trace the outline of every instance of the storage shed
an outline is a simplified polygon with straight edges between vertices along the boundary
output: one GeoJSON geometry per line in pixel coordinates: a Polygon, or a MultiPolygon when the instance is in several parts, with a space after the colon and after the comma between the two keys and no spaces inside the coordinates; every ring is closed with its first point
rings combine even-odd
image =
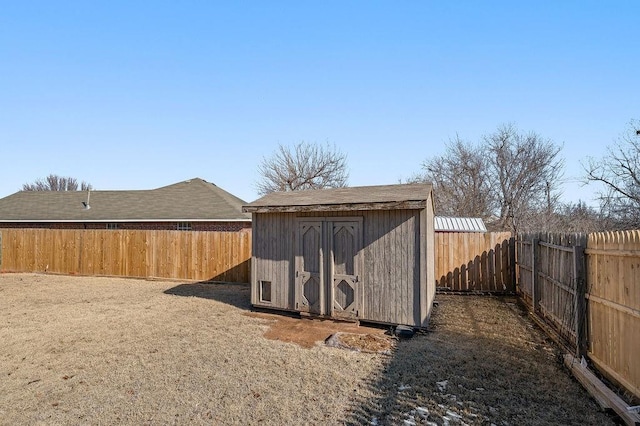
{"type": "Polygon", "coordinates": [[[434,210],[431,184],[404,184],[400,185],[373,186],[271,193],[243,207],[243,211],[252,213],[252,304],[256,307],[299,312],[318,316],[425,327],[428,323],[435,294],[434,257],[434,210]]]}

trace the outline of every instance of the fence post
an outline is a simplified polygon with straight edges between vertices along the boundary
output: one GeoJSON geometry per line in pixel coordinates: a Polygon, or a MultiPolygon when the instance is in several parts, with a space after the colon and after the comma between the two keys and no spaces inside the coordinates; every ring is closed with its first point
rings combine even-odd
{"type": "Polygon", "coordinates": [[[531,250],[532,256],[532,261],[531,265],[532,273],[532,278],[531,282],[532,288],[532,302],[533,312],[538,312],[540,297],[539,298],[540,290],[538,287],[538,281],[537,277],[538,273],[538,264],[537,266],[539,255],[539,244],[540,240],[535,237],[532,241],[532,246],[531,250]]]}
{"type": "Polygon", "coordinates": [[[511,281],[509,290],[516,294],[516,252],[515,237],[510,237],[508,245],[508,252],[509,259],[508,263],[509,273],[508,275],[511,281]]]}
{"type": "Polygon", "coordinates": [[[514,291],[518,294],[523,294],[521,282],[522,278],[521,276],[522,272],[519,266],[522,260],[523,244],[521,240],[522,236],[516,235],[514,243],[514,254],[515,260],[512,266],[515,277],[514,286],[514,291]]]}
{"type": "Polygon", "coordinates": [[[579,360],[586,352],[586,335],[585,331],[586,317],[586,294],[585,251],[583,246],[578,245],[573,247],[573,272],[575,284],[575,298],[574,302],[576,345],[576,356],[579,360]]]}

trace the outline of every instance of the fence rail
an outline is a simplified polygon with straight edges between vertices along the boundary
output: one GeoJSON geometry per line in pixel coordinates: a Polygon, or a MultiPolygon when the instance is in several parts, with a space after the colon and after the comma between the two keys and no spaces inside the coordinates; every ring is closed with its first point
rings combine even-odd
{"type": "Polygon", "coordinates": [[[249,282],[250,273],[251,241],[251,231],[231,232],[205,231],[129,230],[67,230],[45,229],[2,229],[0,233],[0,270],[16,272],[47,272],[67,274],[165,278],[195,280],[207,280],[237,282],[249,282]]]}
{"type": "Polygon", "coordinates": [[[515,251],[510,232],[482,233],[444,232],[435,232],[436,284],[439,290],[456,291],[468,291],[506,293],[515,293],[514,276],[515,251]]]}

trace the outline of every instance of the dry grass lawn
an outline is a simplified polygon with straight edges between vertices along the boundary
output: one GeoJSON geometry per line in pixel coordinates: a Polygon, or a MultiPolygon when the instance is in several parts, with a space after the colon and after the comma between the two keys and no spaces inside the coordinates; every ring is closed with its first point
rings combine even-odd
{"type": "MultiPolygon", "coordinates": [[[[325,346],[321,340],[334,331],[353,332],[353,326],[249,313],[249,288],[243,285],[199,284],[105,278],[72,277],[26,274],[0,274],[0,425],[101,424],[447,424],[519,425],[524,424],[613,424],[559,364],[555,352],[515,304],[492,298],[442,296],[434,317],[432,331],[398,343],[391,356],[351,351],[325,346]]],[[[359,331],[381,336],[382,331],[360,327],[359,331]]]]}

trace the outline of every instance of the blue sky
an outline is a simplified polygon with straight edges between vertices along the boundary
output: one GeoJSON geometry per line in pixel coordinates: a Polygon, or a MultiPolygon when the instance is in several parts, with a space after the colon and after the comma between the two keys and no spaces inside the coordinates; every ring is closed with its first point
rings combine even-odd
{"type": "Polygon", "coordinates": [[[91,182],[96,189],[151,189],[199,176],[250,202],[256,198],[257,165],[280,145],[306,141],[332,144],[348,155],[351,185],[391,184],[412,176],[429,156],[442,154],[446,142],[457,135],[472,142],[510,121],[524,131],[532,130],[562,145],[565,161],[564,200],[590,202],[597,187],[580,187],[581,163],[588,156],[600,157],[632,118],[640,118],[640,1],[457,1],[400,1],[244,2],[184,1],[34,2],[0,1],[0,198],[19,190],[22,184],[53,173],[91,182]]]}

